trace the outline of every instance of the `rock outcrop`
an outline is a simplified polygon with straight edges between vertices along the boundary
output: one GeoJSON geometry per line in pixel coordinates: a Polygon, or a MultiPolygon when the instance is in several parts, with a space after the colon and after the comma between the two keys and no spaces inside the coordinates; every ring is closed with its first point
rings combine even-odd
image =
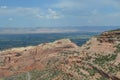
{"type": "Polygon", "coordinates": [[[0,54],[0,77],[7,77],[2,79],[5,80],[25,80],[26,78],[30,80],[77,80],[120,80],[120,30],[113,30],[115,31],[111,31],[105,32],[98,36],[94,37],[93,37],[82,46],[80,47],[75,44],[68,39],[57,40],[57,41],[50,43],[44,43],[37,46],[28,47],[24,48],[20,48],[3,51],[0,54]]]}
{"type": "Polygon", "coordinates": [[[52,43],[44,43],[37,46],[32,47],[20,48],[16,48],[4,51],[1,52],[0,57],[0,77],[8,76],[16,74],[21,73],[28,71],[30,71],[34,69],[38,69],[41,70],[45,68],[45,66],[50,58],[51,58],[55,57],[58,53],[59,52],[63,51],[64,50],[69,50],[76,49],[78,46],[70,41],[69,39],[61,39],[63,40],[59,40],[52,43]]]}
{"type": "Polygon", "coordinates": [[[99,36],[98,35],[98,40],[102,43],[103,42],[107,42],[111,43],[120,42],[120,30],[112,30],[114,31],[104,32],[99,36]]]}

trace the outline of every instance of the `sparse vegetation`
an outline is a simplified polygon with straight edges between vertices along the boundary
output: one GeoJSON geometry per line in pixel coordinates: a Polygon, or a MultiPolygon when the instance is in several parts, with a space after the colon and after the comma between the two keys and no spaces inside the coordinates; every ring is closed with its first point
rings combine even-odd
{"type": "Polygon", "coordinates": [[[90,76],[94,76],[96,72],[96,70],[92,69],[88,69],[87,71],[89,72],[90,76]]]}
{"type": "Polygon", "coordinates": [[[106,56],[100,55],[98,55],[93,62],[96,64],[98,64],[100,66],[104,65],[106,62],[112,61],[116,59],[117,55],[118,54],[110,54],[108,55],[104,55],[106,56]]]}
{"type": "MultiPolygon", "coordinates": [[[[53,45],[50,43],[51,44],[53,48],[48,50],[42,48],[38,46],[37,46],[36,50],[30,50],[30,53],[28,49],[26,52],[28,51],[28,53],[32,54],[37,52],[38,54],[33,55],[34,59],[35,59],[34,62],[35,65],[39,65],[39,63],[41,64],[40,67],[40,70],[41,68],[43,69],[39,71],[39,66],[35,66],[35,70],[34,67],[34,65],[32,66],[30,66],[30,70],[27,72],[12,76],[4,78],[3,80],[105,80],[112,79],[112,76],[116,78],[118,78],[119,77],[115,75],[120,71],[120,64],[117,63],[120,62],[116,59],[119,59],[115,57],[119,56],[120,48],[120,44],[114,47],[116,47],[116,51],[114,54],[114,49],[111,47],[115,45],[114,44],[113,42],[112,44],[109,38],[114,37],[116,37],[113,35],[107,36],[108,38],[104,37],[109,33],[105,33],[104,36],[103,43],[99,43],[99,40],[98,43],[94,42],[94,44],[93,45],[91,39],[89,43],[86,43],[86,45],[80,48],[79,47],[75,48],[77,47],[70,48],[69,44],[66,48],[66,45],[61,47],[57,46],[62,44],[62,42],[56,43],[58,44],[53,44],[53,45]],[[104,50],[107,46],[108,52],[107,54],[107,49],[105,52],[104,50]],[[104,40],[105,40],[105,44],[104,45],[104,40]],[[110,42],[110,46],[109,43],[108,42],[110,42]],[[111,48],[109,49],[108,49],[109,47],[111,48]],[[54,49],[55,46],[55,51],[54,49]],[[94,50],[97,49],[96,51],[94,50]],[[48,52],[51,51],[50,53],[48,52]],[[99,51],[98,53],[96,52],[99,51]],[[117,61],[118,61],[118,62],[114,62],[117,61]],[[104,47],[102,46],[106,46],[104,47]],[[100,47],[102,48],[99,48],[100,47]],[[99,50],[100,49],[102,50],[99,50]],[[112,53],[109,53],[110,52],[112,53]]],[[[26,56],[20,54],[23,52],[17,52],[15,56],[14,54],[13,57],[13,62],[16,61],[17,64],[18,58],[21,60],[21,57],[26,60],[26,56]],[[15,60],[14,59],[15,57],[15,60]]],[[[17,71],[17,66],[15,67],[9,67],[9,71],[13,72],[17,71]]],[[[27,55],[27,60],[31,60],[31,65],[33,64],[32,57],[29,58],[30,54],[28,57],[27,55]]],[[[2,61],[5,61],[1,59],[0,63],[0,67],[1,65],[4,69],[3,65],[2,61]]],[[[93,41],[98,41],[95,39],[94,39],[93,41]]],[[[42,45],[45,46],[43,45],[47,46],[47,44],[42,45]]],[[[8,61],[11,63],[12,61],[8,61]]],[[[65,41],[64,45],[66,43],[65,41]]],[[[4,64],[7,65],[9,64],[4,64]]],[[[100,38],[102,38],[101,36],[100,38]]],[[[23,62],[22,64],[24,64],[23,62]]],[[[10,53],[9,54],[10,56],[10,53]]]]}
{"type": "Polygon", "coordinates": [[[99,78],[96,79],[98,80],[109,80],[107,78],[101,77],[99,78]]]}
{"type": "Polygon", "coordinates": [[[117,48],[115,52],[116,53],[120,52],[120,44],[116,45],[118,46],[114,46],[117,48]]]}
{"type": "Polygon", "coordinates": [[[16,75],[9,77],[4,78],[4,80],[26,80],[26,73],[23,73],[19,75],[16,75]]]}
{"type": "Polygon", "coordinates": [[[109,66],[108,70],[109,69],[108,73],[109,72],[110,73],[114,73],[118,71],[120,71],[120,63],[116,66],[109,66]]]}

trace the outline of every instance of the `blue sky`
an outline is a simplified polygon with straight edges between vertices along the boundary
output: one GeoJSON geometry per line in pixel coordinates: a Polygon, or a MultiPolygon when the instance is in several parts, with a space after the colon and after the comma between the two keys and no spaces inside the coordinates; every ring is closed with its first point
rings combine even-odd
{"type": "Polygon", "coordinates": [[[120,0],[0,0],[0,27],[40,27],[65,26],[119,26],[120,24],[120,0]]]}

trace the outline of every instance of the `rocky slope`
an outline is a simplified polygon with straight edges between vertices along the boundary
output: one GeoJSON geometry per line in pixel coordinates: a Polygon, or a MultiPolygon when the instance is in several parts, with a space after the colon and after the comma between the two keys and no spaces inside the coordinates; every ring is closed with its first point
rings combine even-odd
{"type": "Polygon", "coordinates": [[[22,48],[18,49],[17,48],[15,49],[7,50],[1,53],[0,56],[1,57],[0,60],[0,77],[14,75],[12,74],[17,74],[23,72],[29,71],[35,69],[43,70],[47,64],[49,60],[50,59],[56,57],[57,59],[58,52],[65,51],[65,50],[69,50],[69,49],[71,50],[75,48],[76,50],[77,46],[69,40],[67,39],[62,39],[64,40],[59,40],[52,43],[49,43],[41,44],[37,46],[33,47],[22,48]]]}
{"type": "Polygon", "coordinates": [[[0,74],[1,80],[120,80],[120,30],[115,30],[113,31],[105,32],[98,36],[92,38],[88,41],[84,45],[80,47],[75,44],[68,39],[57,40],[57,41],[50,43],[46,43],[35,46],[23,48],[14,49],[3,51],[0,54],[0,74]]]}

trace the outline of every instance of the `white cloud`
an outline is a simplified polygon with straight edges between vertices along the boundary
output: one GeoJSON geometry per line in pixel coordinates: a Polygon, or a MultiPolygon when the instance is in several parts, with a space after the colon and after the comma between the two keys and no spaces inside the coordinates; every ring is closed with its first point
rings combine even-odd
{"type": "Polygon", "coordinates": [[[21,7],[17,7],[15,8],[11,8],[1,9],[0,7],[0,15],[21,15],[22,16],[27,15],[31,15],[36,14],[41,12],[41,9],[37,8],[27,8],[21,7]]]}
{"type": "Polygon", "coordinates": [[[82,2],[79,0],[59,0],[59,2],[55,4],[52,5],[52,7],[54,7],[64,9],[79,9],[84,5],[80,3],[82,2]]]}
{"type": "Polygon", "coordinates": [[[58,0],[58,3],[52,5],[52,7],[60,8],[66,10],[64,9],[69,10],[83,10],[84,11],[96,9],[102,9],[108,7],[118,9],[120,10],[119,6],[120,8],[120,1],[114,0],[58,0]]]}
{"type": "Polygon", "coordinates": [[[5,9],[9,7],[6,6],[0,6],[0,8],[5,9]]]}
{"type": "Polygon", "coordinates": [[[46,11],[43,11],[41,12],[45,14],[37,13],[36,16],[37,18],[42,19],[59,19],[63,17],[63,15],[62,15],[56,11],[50,8],[49,7],[48,11],[44,12],[46,11]]]}
{"type": "Polygon", "coordinates": [[[17,16],[31,17],[36,17],[40,19],[58,19],[62,18],[62,15],[60,14],[56,11],[52,9],[48,9],[47,11],[45,10],[40,9],[42,8],[36,8],[30,7],[32,8],[19,7],[15,7],[17,8],[6,8],[6,9],[4,8],[0,8],[0,15],[7,16],[5,15],[9,16],[7,15],[14,16],[12,15],[17,16]]]}
{"type": "Polygon", "coordinates": [[[81,23],[80,25],[86,25],[88,22],[88,26],[89,24],[92,25],[103,25],[114,24],[114,26],[116,22],[116,25],[120,24],[118,21],[120,21],[120,1],[118,0],[58,0],[59,2],[55,4],[52,5],[53,8],[57,8],[61,10],[64,16],[70,19],[70,18],[73,19],[73,22],[78,20],[82,22],[81,23]]]}
{"type": "Polygon", "coordinates": [[[94,9],[91,13],[93,14],[91,15],[97,15],[98,14],[98,10],[94,9]]]}
{"type": "Polygon", "coordinates": [[[44,16],[39,14],[36,14],[36,17],[42,19],[40,18],[44,18],[44,16]]]}
{"type": "Polygon", "coordinates": [[[13,21],[13,18],[8,18],[9,21],[13,21]]]}
{"type": "Polygon", "coordinates": [[[1,6],[0,9],[0,16],[4,16],[8,18],[8,17],[12,17],[15,16],[16,18],[19,17],[21,21],[21,17],[23,19],[26,21],[29,19],[33,19],[28,21],[34,22],[34,21],[39,24],[45,24],[46,26],[46,22],[48,23],[47,25],[51,24],[62,25],[62,24],[65,25],[65,24],[68,25],[98,25],[111,24],[115,24],[115,23],[120,25],[119,20],[120,22],[120,1],[118,0],[56,0],[59,2],[54,3],[49,6],[47,6],[48,9],[47,9],[41,6],[41,8],[37,7],[25,8],[27,7],[16,7],[12,8],[5,6],[1,6]],[[58,19],[60,20],[55,20],[58,19]],[[24,19],[28,19],[26,20],[24,19]]]}
{"type": "Polygon", "coordinates": [[[60,14],[53,10],[52,9],[48,9],[48,14],[46,16],[47,19],[59,19],[63,17],[60,15],[60,14]]]}

